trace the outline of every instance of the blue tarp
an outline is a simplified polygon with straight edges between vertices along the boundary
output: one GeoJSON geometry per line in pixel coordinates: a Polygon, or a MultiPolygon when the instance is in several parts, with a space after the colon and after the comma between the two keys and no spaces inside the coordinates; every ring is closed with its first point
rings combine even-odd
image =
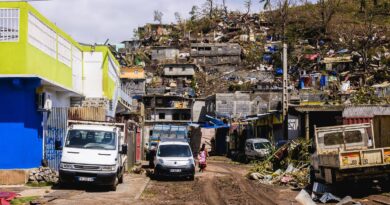
{"type": "Polygon", "coordinates": [[[212,117],[208,115],[206,115],[206,120],[207,118],[208,122],[196,124],[194,123],[190,123],[189,126],[198,126],[202,128],[211,129],[228,128],[231,126],[229,124],[225,124],[222,120],[212,117]]]}
{"type": "Polygon", "coordinates": [[[277,68],[276,71],[276,75],[283,75],[283,69],[281,68],[277,68]]]}
{"type": "Polygon", "coordinates": [[[272,62],[272,56],[271,55],[267,55],[267,54],[263,56],[263,61],[270,63],[272,62]]]}

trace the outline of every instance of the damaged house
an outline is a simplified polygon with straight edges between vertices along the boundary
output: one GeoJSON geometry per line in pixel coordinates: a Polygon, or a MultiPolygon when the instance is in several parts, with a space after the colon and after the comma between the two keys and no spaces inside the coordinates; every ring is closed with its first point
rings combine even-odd
{"type": "Polygon", "coordinates": [[[122,89],[126,91],[131,96],[141,96],[145,94],[145,72],[143,68],[141,67],[136,66],[132,67],[122,67],[121,70],[121,76],[120,76],[122,84],[122,89]]]}
{"type": "Polygon", "coordinates": [[[206,66],[230,65],[237,65],[241,63],[241,45],[234,43],[195,43],[191,45],[191,51],[190,55],[194,63],[199,65],[206,66]]]}
{"type": "Polygon", "coordinates": [[[179,56],[179,49],[174,47],[153,47],[151,50],[151,61],[157,64],[168,63],[175,63],[177,60],[179,56]]]}
{"type": "Polygon", "coordinates": [[[156,94],[157,95],[171,95],[176,96],[195,97],[195,92],[193,86],[193,80],[195,73],[196,65],[192,64],[165,64],[161,66],[162,70],[162,76],[154,77],[152,82],[147,88],[147,94],[150,95],[156,94]]]}

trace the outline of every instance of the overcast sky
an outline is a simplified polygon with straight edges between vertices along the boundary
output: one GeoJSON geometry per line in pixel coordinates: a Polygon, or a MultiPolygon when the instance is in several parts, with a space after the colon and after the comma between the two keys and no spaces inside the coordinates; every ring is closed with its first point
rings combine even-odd
{"type": "MultiPolygon", "coordinates": [[[[187,16],[193,5],[201,6],[206,0],[51,0],[49,1],[43,1],[31,2],[31,4],[50,20],[55,23],[63,30],[70,35],[77,41],[85,43],[102,43],[109,39],[111,44],[117,43],[129,39],[133,37],[133,29],[143,25],[149,22],[153,22],[153,11],[158,10],[164,12],[163,23],[175,22],[174,12],[178,12],[183,16],[187,16]]],[[[226,0],[230,9],[244,11],[243,0],[226,0]]],[[[259,11],[262,7],[257,0],[253,0],[252,12],[259,11]]],[[[218,4],[223,0],[217,0],[218,4]]]]}

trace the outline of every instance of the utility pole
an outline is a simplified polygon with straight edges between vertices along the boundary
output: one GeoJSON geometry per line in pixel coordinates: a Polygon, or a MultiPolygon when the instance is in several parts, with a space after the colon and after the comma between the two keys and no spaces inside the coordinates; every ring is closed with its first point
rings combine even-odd
{"type": "Polygon", "coordinates": [[[287,44],[285,43],[283,43],[283,98],[282,96],[283,104],[282,108],[283,110],[283,121],[285,134],[284,135],[288,137],[288,96],[288,86],[287,63],[287,44]]]}

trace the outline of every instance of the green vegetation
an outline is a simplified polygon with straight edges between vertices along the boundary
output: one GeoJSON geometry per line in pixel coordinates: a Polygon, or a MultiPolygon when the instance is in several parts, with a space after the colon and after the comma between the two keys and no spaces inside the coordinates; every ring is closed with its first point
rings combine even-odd
{"type": "Polygon", "coordinates": [[[39,198],[38,196],[31,196],[27,197],[24,197],[16,198],[10,202],[11,204],[12,205],[25,205],[30,204],[30,202],[35,200],[39,198]]]}

